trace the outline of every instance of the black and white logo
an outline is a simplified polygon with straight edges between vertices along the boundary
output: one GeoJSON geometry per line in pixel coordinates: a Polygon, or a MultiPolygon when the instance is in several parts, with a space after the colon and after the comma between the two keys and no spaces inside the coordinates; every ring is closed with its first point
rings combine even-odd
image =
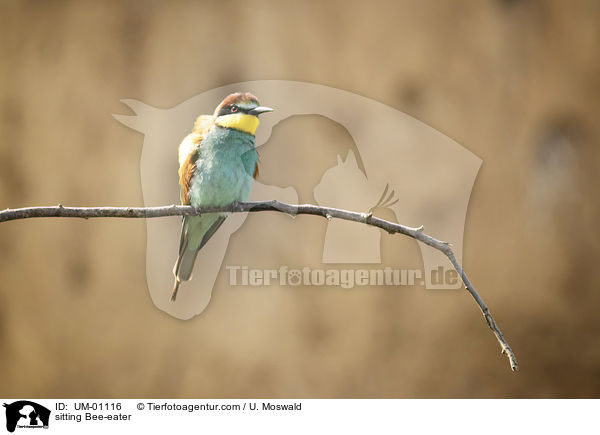
{"type": "Polygon", "coordinates": [[[16,428],[48,428],[50,415],[51,411],[45,407],[34,402],[25,400],[21,400],[8,404],[2,404],[6,409],[6,429],[10,432],[14,432],[16,428]]]}

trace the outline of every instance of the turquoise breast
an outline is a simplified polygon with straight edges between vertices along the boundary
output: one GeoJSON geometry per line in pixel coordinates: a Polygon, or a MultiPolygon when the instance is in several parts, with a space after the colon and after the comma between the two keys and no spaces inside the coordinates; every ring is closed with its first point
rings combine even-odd
{"type": "Polygon", "coordinates": [[[196,170],[192,178],[189,194],[190,204],[195,207],[210,206],[226,206],[236,201],[241,202],[248,201],[252,187],[254,170],[258,161],[258,157],[255,147],[255,139],[253,135],[236,130],[215,126],[209,132],[199,148],[196,170]]]}

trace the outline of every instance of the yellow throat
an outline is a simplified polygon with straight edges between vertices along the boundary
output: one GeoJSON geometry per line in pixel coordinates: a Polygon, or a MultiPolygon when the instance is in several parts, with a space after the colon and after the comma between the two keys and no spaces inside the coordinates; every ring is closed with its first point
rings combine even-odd
{"type": "Polygon", "coordinates": [[[249,115],[244,113],[234,113],[226,115],[219,116],[216,120],[215,124],[222,127],[235,129],[255,136],[255,132],[259,124],[258,116],[249,115]]]}

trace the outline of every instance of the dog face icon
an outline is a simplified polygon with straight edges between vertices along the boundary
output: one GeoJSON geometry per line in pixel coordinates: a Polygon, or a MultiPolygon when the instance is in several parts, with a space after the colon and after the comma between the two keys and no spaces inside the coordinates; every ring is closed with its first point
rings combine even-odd
{"type": "Polygon", "coordinates": [[[31,401],[22,400],[8,404],[4,404],[6,416],[6,427],[9,432],[14,432],[18,424],[21,426],[32,426],[49,427],[49,420],[51,411],[43,406],[31,401]]]}

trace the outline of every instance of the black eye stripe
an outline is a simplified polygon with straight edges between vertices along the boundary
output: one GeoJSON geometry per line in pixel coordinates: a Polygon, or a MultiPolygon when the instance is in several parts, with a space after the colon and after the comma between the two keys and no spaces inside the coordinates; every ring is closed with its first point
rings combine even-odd
{"type": "Polygon", "coordinates": [[[218,117],[219,116],[235,113],[243,113],[247,114],[251,109],[245,109],[239,106],[233,105],[229,105],[222,107],[218,113],[218,117]],[[237,107],[237,110],[233,109],[237,107]]]}

